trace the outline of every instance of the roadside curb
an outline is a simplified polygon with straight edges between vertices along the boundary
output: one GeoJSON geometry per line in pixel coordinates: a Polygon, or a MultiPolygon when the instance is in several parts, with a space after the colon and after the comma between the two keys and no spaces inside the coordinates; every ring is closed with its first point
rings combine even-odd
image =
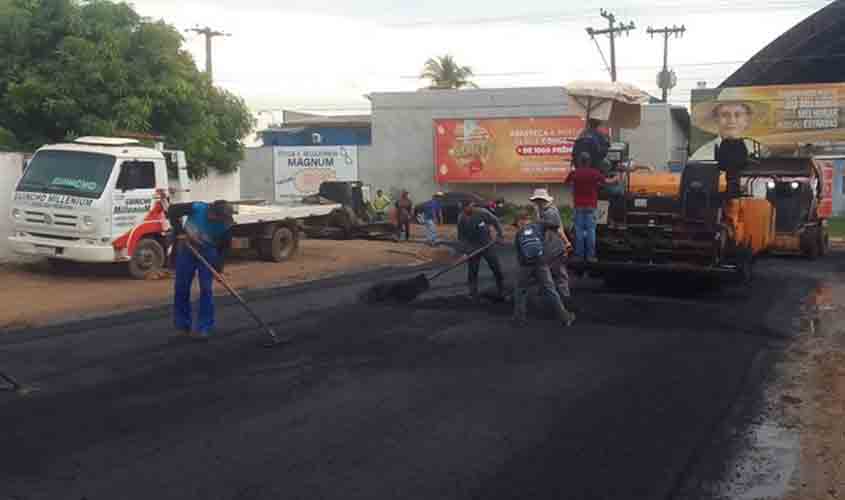
{"type": "MultiPolygon", "coordinates": [[[[167,301],[128,311],[105,313],[65,322],[60,322],[34,327],[15,327],[5,330],[0,337],[0,346],[20,344],[57,335],[77,334],[104,326],[118,326],[130,324],[143,320],[167,318],[171,313],[169,301],[167,301]]],[[[283,298],[292,295],[328,287],[339,287],[361,285],[380,280],[397,278],[402,276],[427,271],[437,267],[437,264],[429,263],[407,266],[396,266],[378,267],[339,274],[320,279],[287,285],[283,284],[251,289],[238,289],[238,293],[246,300],[252,302],[283,298]]],[[[218,307],[236,305],[237,301],[225,293],[216,297],[218,307]]]]}

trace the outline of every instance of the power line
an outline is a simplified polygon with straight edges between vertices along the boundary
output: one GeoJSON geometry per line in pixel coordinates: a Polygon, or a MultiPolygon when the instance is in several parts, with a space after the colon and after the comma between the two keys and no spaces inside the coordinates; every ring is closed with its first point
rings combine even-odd
{"type": "MultiPolygon", "coordinates": [[[[734,1],[708,2],[697,5],[680,5],[674,2],[660,5],[652,5],[648,8],[633,8],[623,9],[626,14],[646,15],[652,13],[663,15],[669,12],[676,11],[686,14],[739,11],[755,11],[765,7],[766,12],[772,12],[785,10],[816,9],[830,7],[831,2],[820,2],[816,0],[784,0],[771,2],[751,1],[734,1]]],[[[464,18],[438,20],[434,19],[427,19],[414,21],[389,23],[382,25],[389,28],[414,28],[438,26],[458,26],[496,24],[522,23],[539,24],[568,22],[577,23],[596,16],[590,15],[588,10],[584,9],[576,12],[550,12],[511,16],[464,18]]],[[[833,6],[833,8],[845,8],[845,6],[833,6]]]]}
{"type": "Polygon", "coordinates": [[[206,51],[206,72],[210,81],[213,81],[212,62],[212,39],[216,37],[228,37],[232,35],[221,31],[214,30],[207,26],[203,28],[197,26],[185,31],[190,32],[194,32],[205,37],[206,51]]]}
{"type": "Polygon", "coordinates": [[[666,27],[659,29],[647,28],[647,33],[653,37],[656,34],[662,34],[664,38],[663,67],[662,71],[658,75],[658,84],[662,91],[662,101],[666,103],[669,89],[676,85],[677,79],[674,73],[668,70],[668,44],[669,36],[673,34],[677,36],[682,36],[686,29],[684,25],[680,27],[673,25],[673,28],[666,27]]]}
{"type": "Polygon", "coordinates": [[[628,34],[635,29],[635,25],[633,21],[616,25],[616,18],[614,14],[601,8],[600,15],[608,22],[608,28],[602,29],[595,29],[587,26],[586,31],[593,40],[596,35],[608,35],[610,42],[610,66],[611,80],[615,83],[617,79],[616,64],[615,39],[617,34],[628,34]]]}

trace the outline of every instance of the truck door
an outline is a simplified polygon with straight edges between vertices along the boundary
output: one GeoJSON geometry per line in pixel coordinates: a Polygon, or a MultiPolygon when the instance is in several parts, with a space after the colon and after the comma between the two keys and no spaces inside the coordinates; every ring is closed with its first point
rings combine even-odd
{"type": "Polygon", "coordinates": [[[119,238],[126,236],[136,227],[142,225],[153,207],[156,194],[156,166],[154,160],[127,160],[122,162],[113,195],[112,233],[114,237],[119,238]]]}

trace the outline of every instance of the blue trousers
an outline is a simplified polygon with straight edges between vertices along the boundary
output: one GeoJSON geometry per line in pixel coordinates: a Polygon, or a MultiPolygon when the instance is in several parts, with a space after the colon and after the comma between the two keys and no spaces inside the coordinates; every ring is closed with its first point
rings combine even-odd
{"type": "Polygon", "coordinates": [[[434,245],[438,243],[437,226],[433,220],[425,220],[424,224],[426,231],[426,236],[427,240],[430,245],[434,245]]]}
{"type": "MultiPolygon", "coordinates": [[[[199,313],[196,325],[198,333],[209,335],[214,326],[213,275],[186,247],[179,245],[176,256],[176,268],[174,298],[174,322],[177,329],[190,330],[192,325],[191,289],[194,276],[198,275],[200,288],[199,313]]],[[[211,265],[215,265],[219,256],[216,248],[207,246],[196,248],[200,253],[211,265]]]]}
{"type": "Polygon", "coordinates": [[[583,258],[591,258],[596,257],[596,209],[592,208],[575,208],[575,225],[576,235],[575,256],[583,258]]]}

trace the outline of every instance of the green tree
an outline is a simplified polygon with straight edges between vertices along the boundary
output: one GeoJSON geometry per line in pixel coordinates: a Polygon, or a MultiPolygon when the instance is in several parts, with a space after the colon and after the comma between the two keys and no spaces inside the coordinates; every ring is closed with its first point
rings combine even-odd
{"type": "Polygon", "coordinates": [[[477,88],[476,84],[472,82],[473,72],[469,66],[459,66],[451,55],[446,55],[429,59],[425,64],[420,79],[427,79],[431,81],[430,89],[458,89],[466,87],[477,88]]]}
{"type": "Polygon", "coordinates": [[[65,140],[84,135],[118,135],[122,132],[159,134],[165,136],[168,146],[186,150],[192,176],[204,177],[210,168],[225,172],[233,171],[244,155],[241,141],[254,127],[252,115],[239,97],[216,87],[198,70],[192,57],[182,48],[183,38],[175,28],[162,21],[151,21],[141,18],[130,5],[106,0],[0,0],[0,129],[0,148],[12,141],[18,146],[31,149],[47,143],[65,140]]]}

